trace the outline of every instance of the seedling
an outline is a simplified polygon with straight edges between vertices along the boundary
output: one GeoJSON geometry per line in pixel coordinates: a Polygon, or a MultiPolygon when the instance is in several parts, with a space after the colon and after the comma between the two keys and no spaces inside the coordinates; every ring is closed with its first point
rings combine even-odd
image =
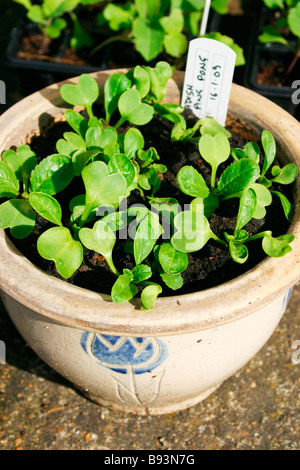
{"type": "Polygon", "coordinates": [[[32,3],[32,0],[14,0],[15,2],[24,6],[27,11],[27,18],[34,23],[38,25],[44,37],[48,37],[52,39],[56,39],[60,37],[62,32],[67,28],[68,23],[65,16],[68,14],[73,23],[73,27],[72,36],[70,40],[70,46],[75,50],[79,49],[86,46],[91,48],[93,41],[89,33],[82,28],[75,12],[76,8],[82,3],[82,0],[41,0],[40,4],[32,3]]]}
{"type": "Polygon", "coordinates": [[[98,117],[95,110],[99,92],[96,81],[90,76],[82,74],[77,85],[64,84],[61,88],[61,95],[69,104],[82,107],[82,113],[68,108],[64,117],[71,127],[56,143],[57,154],[49,155],[38,163],[37,157],[28,145],[3,152],[0,164],[0,197],[6,199],[0,206],[0,228],[9,229],[12,236],[21,239],[30,235],[35,227],[37,214],[47,221],[45,229],[37,241],[37,250],[44,259],[53,261],[60,276],[66,279],[72,277],[82,264],[85,250],[93,251],[104,257],[110,270],[116,278],[111,293],[113,302],[122,303],[140,295],[142,310],[151,310],[163,289],[157,279],[174,291],[183,287],[183,274],[189,263],[188,253],[198,252],[211,240],[229,252],[234,261],[241,264],[250,256],[246,243],[260,239],[265,253],[270,256],[280,257],[289,252],[294,236],[289,233],[275,238],[270,231],[253,234],[247,232],[247,224],[254,218],[263,218],[274,197],[279,198],[287,219],[291,222],[292,206],[280,189],[280,185],[291,184],[299,172],[293,163],[281,167],[275,162],[276,152],[275,140],[268,131],[262,132],[263,163],[260,167],[261,149],[256,143],[248,142],[243,149],[230,149],[229,141],[230,133],[211,118],[200,119],[192,128],[188,128],[180,106],[162,103],[171,69],[168,64],[159,62],[154,69],[138,66],[125,74],[115,73],[106,81],[104,89],[104,114],[98,117]],[[159,149],[145,147],[143,127],[156,114],[173,123],[172,140],[198,142],[199,155],[211,169],[211,176],[206,180],[192,165],[184,166],[177,174],[178,187],[186,197],[187,207],[182,208],[174,197],[159,197],[161,176],[168,168],[159,162],[159,149]],[[234,198],[240,201],[234,232],[217,236],[211,228],[210,217],[227,201],[234,198]],[[133,267],[119,267],[114,252],[117,242],[125,239],[124,250],[131,255],[133,267]],[[68,201],[69,213],[65,214],[57,196],[73,182],[76,188],[84,188],[68,201]],[[124,208],[124,203],[133,191],[139,191],[145,204],[124,208]],[[125,229],[126,237],[121,236],[125,229]]]}
{"type": "Polygon", "coordinates": [[[282,82],[283,84],[294,69],[300,57],[300,4],[299,0],[263,0],[266,7],[273,10],[273,9],[280,10],[281,14],[274,26],[265,26],[262,33],[259,37],[259,41],[262,43],[278,43],[287,47],[293,53],[293,58],[284,75],[282,82]],[[281,31],[283,28],[288,29],[291,38],[285,37],[281,31]]]}
{"type": "MultiPolygon", "coordinates": [[[[161,53],[165,52],[176,60],[177,66],[185,61],[188,45],[188,36],[198,37],[204,6],[204,0],[171,0],[161,1],[131,0],[123,4],[108,2],[103,11],[98,17],[99,26],[110,33],[110,37],[98,45],[91,51],[92,56],[110,44],[117,41],[133,43],[136,50],[147,63],[158,58],[161,53]]],[[[244,64],[243,52],[232,39],[219,34],[215,39],[224,42],[239,51],[237,65],[244,64]]],[[[227,14],[229,0],[212,0],[211,7],[220,14],[227,14]]]]}

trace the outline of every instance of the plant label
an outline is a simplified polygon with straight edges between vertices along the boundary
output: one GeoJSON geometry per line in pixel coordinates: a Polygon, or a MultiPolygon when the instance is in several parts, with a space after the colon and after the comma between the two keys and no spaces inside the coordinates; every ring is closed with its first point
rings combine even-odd
{"type": "Polygon", "coordinates": [[[4,342],[5,341],[0,340],[0,364],[5,364],[6,362],[6,346],[4,342]]]}
{"type": "Polygon", "coordinates": [[[198,38],[190,41],[181,105],[185,108],[191,109],[198,118],[212,117],[224,127],[226,118],[236,59],[236,53],[228,46],[218,41],[206,38],[198,38]]]}

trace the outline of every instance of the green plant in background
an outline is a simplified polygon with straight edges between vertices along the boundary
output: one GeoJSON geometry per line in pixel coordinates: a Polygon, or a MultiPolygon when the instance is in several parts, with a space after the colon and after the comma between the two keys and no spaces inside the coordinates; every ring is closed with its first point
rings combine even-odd
{"type": "Polygon", "coordinates": [[[264,27],[263,32],[259,37],[259,41],[262,43],[277,43],[282,44],[288,48],[292,52],[294,56],[292,61],[287,69],[283,80],[285,81],[294,68],[300,57],[300,0],[262,0],[267,8],[280,11],[280,15],[274,26],[269,25],[264,27]],[[287,38],[281,31],[287,28],[290,36],[287,38]]]}
{"type": "MultiPolygon", "coordinates": [[[[91,53],[92,55],[112,42],[121,41],[133,43],[136,49],[147,63],[155,59],[164,51],[173,58],[179,60],[185,57],[188,47],[188,37],[198,37],[205,0],[154,0],[150,2],[146,0],[132,0],[121,4],[114,2],[108,2],[103,11],[98,17],[98,23],[101,27],[106,26],[113,34],[105,41],[97,46],[91,53]]],[[[244,64],[243,51],[229,38],[218,33],[212,38],[226,43],[238,53],[237,65],[244,64]]],[[[222,14],[226,13],[229,0],[213,0],[211,5],[214,10],[222,14]]]]}
{"type": "Polygon", "coordinates": [[[24,6],[27,11],[27,18],[34,23],[38,25],[43,35],[52,39],[56,39],[60,37],[62,31],[66,29],[68,25],[65,15],[68,14],[71,19],[73,24],[70,44],[73,49],[79,49],[84,46],[91,47],[93,43],[90,34],[81,27],[77,16],[75,12],[76,8],[81,4],[82,0],[41,0],[40,4],[32,4],[31,0],[12,0],[24,6]]]}
{"type": "Polygon", "coordinates": [[[183,286],[182,273],[188,268],[188,253],[200,251],[211,238],[229,252],[235,262],[244,263],[249,255],[246,243],[260,239],[266,255],[280,257],[290,251],[294,235],[286,234],[275,238],[269,230],[251,236],[244,228],[252,218],[261,219],[266,215],[266,209],[272,202],[273,196],[280,198],[286,218],[290,221],[292,216],[292,206],[276,185],[291,184],[299,173],[293,163],[280,167],[274,164],[276,146],[272,135],[266,131],[262,132],[263,164],[259,167],[260,149],[257,144],[250,142],[244,148],[231,151],[229,143],[230,133],[211,118],[200,119],[190,130],[182,116],[183,108],[173,104],[161,103],[166,93],[166,85],[172,74],[171,65],[160,61],[155,67],[137,66],[126,73],[115,73],[108,78],[104,87],[104,116],[95,116],[94,105],[99,95],[98,85],[90,75],[82,75],[76,85],[64,84],[61,88],[61,95],[67,103],[85,108],[86,116],[72,109],[65,110],[65,118],[71,128],[56,143],[57,154],[50,155],[39,161],[28,145],[3,152],[0,164],[0,197],[7,200],[0,205],[0,228],[9,229],[13,237],[21,239],[30,235],[35,227],[37,213],[53,226],[44,231],[37,240],[37,250],[43,258],[54,261],[58,272],[64,278],[70,278],[80,267],[83,261],[85,248],[103,256],[116,279],[111,292],[113,302],[120,303],[130,300],[140,292],[142,310],[152,310],[157,296],[163,292],[162,283],[175,291],[183,286]],[[209,186],[194,166],[184,166],[177,174],[178,189],[187,197],[188,208],[181,209],[177,200],[172,197],[159,198],[160,176],[168,167],[159,163],[159,149],[146,148],[142,128],[157,114],[173,123],[172,140],[186,142],[192,140],[198,143],[200,155],[211,168],[209,186]],[[234,233],[224,233],[222,239],[212,232],[209,220],[220,205],[233,197],[240,201],[234,233]],[[124,252],[131,254],[134,265],[132,269],[116,267],[114,257],[116,243],[125,228],[124,252]],[[65,214],[56,196],[73,182],[75,188],[81,187],[79,181],[83,182],[84,192],[76,195],[69,201],[69,213],[65,214]],[[129,207],[123,204],[133,191],[139,191],[145,204],[129,207]],[[220,165],[228,161],[231,155],[233,161],[221,172],[220,165]]]}

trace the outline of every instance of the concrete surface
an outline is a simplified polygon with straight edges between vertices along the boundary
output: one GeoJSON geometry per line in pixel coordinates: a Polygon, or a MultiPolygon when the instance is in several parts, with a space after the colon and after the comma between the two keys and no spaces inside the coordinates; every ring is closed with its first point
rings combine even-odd
{"type": "MultiPolygon", "coordinates": [[[[189,409],[174,414],[154,417],[142,417],[113,412],[89,401],[39,359],[19,335],[10,321],[4,308],[0,303],[0,340],[6,343],[6,364],[0,364],[0,450],[157,450],[184,450],[188,451],[220,449],[227,450],[299,450],[300,402],[300,364],[293,363],[292,356],[300,363],[300,354],[292,347],[296,340],[300,342],[300,283],[294,290],[287,310],[280,324],[266,345],[245,367],[222,385],[216,392],[203,402],[189,409]]],[[[8,34],[22,8],[9,0],[1,0],[0,57],[0,77],[7,85],[7,105],[0,105],[0,113],[22,97],[21,87],[16,74],[4,65],[4,55],[8,34]]]]}

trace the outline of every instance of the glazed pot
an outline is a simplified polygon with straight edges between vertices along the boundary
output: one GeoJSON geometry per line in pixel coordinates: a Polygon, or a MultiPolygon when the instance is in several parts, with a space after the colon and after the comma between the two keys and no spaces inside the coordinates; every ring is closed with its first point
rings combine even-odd
{"type": "MultiPolygon", "coordinates": [[[[292,287],[300,278],[299,258],[300,254],[299,186],[298,179],[295,194],[295,214],[289,230],[297,237],[292,244],[293,250],[283,258],[267,258],[254,268],[235,279],[213,288],[191,294],[158,298],[153,311],[147,313],[141,310],[139,299],[119,305],[114,304],[110,297],[71,285],[48,275],[37,268],[18,251],[2,230],[0,238],[0,285],[4,304],[13,322],[26,341],[43,360],[90,398],[100,404],[115,410],[143,414],[160,414],[173,412],[192,406],[209,395],[225,380],[246,364],[261,348],[272,334],[284,313],[292,287]]],[[[232,114],[243,119],[260,134],[262,129],[271,131],[277,142],[279,159],[282,163],[293,162],[300,168],[300,151],[298,143],[300,123],[279,107],[258,94],[233,84],[229,109],[232,114]]],[[[26,143],[31,136],[39,132],[53,120],[63,120],[64,106],[59,94],[59,83],[27,97],[4,113],[0,119],[0,151],[26,143]]],[[[182,72],[175,72],[174,79],[169,81],[166,102],[178,102],[184,76],[182,72]]],[[[102,93],[105,80],[115,70],[93,74],[99,83],[102,93]]]]}

